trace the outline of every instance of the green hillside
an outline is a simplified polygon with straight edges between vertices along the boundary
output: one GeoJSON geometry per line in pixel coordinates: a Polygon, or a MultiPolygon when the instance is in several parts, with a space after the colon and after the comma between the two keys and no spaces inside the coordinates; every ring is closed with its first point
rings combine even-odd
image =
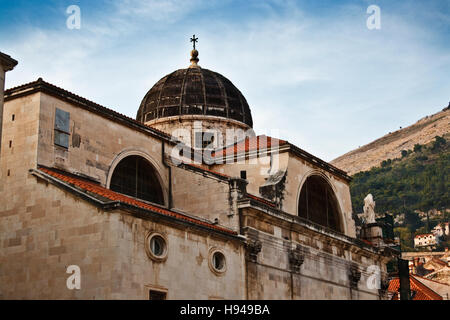
{"type": "MultiPolygon", "coordinates": [[[[405,213],[405,225],[397,230],[397,234],[403,232],[402,238],[406,247],[411,247],[414,232],[426,232],[429,226],[425,226],[414,211],[417,210],[425,212],[432,209],[444,210],[450,207],[450,134],[443,137],[436,137],[434,141],[426,145],[416,144],[413,150],[402,150],[402,158],[384,160],[379,167],[375,167],[368,171],[360,172],[354,175],[351,184],[351,191],[353,207],[353,211],[357,213],[362,212],[365,197],[369,192],[373,195],[376,202],[376,213],[389,213],[395,215],[405,213]]],[[[446,213],[441,219],[448,221],[449,217],[446,213]]],[[[438,221],[433,221],[434,226],[438,221]]]]}

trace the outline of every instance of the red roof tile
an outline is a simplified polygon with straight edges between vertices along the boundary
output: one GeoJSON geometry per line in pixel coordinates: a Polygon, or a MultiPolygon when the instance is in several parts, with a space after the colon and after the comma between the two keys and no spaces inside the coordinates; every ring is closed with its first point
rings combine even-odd
{"type": "Polygon", "coordinates": [[[428,237],[434,235],[431,233],[427,234],[419,234],[415,236],[415,238],[428,237]]]}
{"type": "Polygon", "coordinates": [[[214,157],[220,157],[234,155],[239,154],[243,154],[250,151],[258,151],[258,150],[274,148],[287,144],[287,141],[282,140],[270,137],[263,135],[253,137],[247,137],[246,139],[224,148],[220,150],[215,151],[212,155],[214,157]]]}
{"type": "Polygon", "coordinates": [[[117,201],[164,215],[168,216],[212,229],[230,234],[236,235],[236,232],[226,228],[211,224],[201,220],[192,218],[166,209],[161,208],[155,205],[150,204],[119,193],[103,187],[98,184],[81,178],[75,177],[72,175],[51,169],[42,167],[39,170],[59,180],[67,183],[81,189],[86,192],[89,192],[113,201],[117,201]]]}
{"type": "MultiPolygon", "coordinates": [[[[414,276],[410,275],[410,287],[411,291],[415,291],[416,293],[414,296],[413,300],[443,300],[442,296],[441,296],[415,278],[414,276]]],[[[393,300],[399,300],[399,294],[398,294],[400,287],[400,283],[399,278],[393,278],[389,284],[388,291],[394,293],[393,300]]]]}
{"type": "Polygon", "coordinates": [[[201,171],[203,171],[211,173],[215,175],[219,175],[220,176],[228,179],[232,177],[226,174],[211,170],[212,169],[208,169],[199,165],[193,164],[183,163],[184,166],[191,167],[198,169],[201,171]]]}
{"type": "Polygon", "coordinates": [[[272,207],[276,207],[276,204],[266,199],[250,194],[247,193],[247,197],[251,198],[251,199],[255,200],[264,204],[272,207]]]}
{"type": "Polygon", "coordinates": [[[373,243],[370,241],[366,239],[359,239],[362,241],[367,244],[371,246],[373,246],[373,243]]]}

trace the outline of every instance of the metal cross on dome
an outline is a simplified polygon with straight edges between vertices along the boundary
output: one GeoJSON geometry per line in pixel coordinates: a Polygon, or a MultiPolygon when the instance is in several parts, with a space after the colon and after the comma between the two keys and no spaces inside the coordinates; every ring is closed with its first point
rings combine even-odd
{"type": "Polygon", "coordinates": [[[192,38],[191,37],[190,42],[193,42],[193,48],[195,51],[195,43],[198,42],[198,38],[195,37],[195,33],[192,38]]]}

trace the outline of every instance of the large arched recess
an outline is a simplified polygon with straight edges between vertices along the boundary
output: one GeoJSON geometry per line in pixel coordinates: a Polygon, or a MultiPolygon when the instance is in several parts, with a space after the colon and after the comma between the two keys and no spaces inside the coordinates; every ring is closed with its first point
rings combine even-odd
{"type": "Polygon", "coordinates": [[[114,191],[147,201],[162,205],[165,205],[165,197],[163,185],[161,178],[148,156],[139,152],[126,152],[116,158],[110,168],[107,183],[107,187],[114,191]]]}
{"type": "Polygon", "coordinates": [[[298,199],[298,204],[297,208],[298,216],[333,230],[343,233],[345,233],[345,226],[340,205],[333,188],[327,177],[319,173],[313,172],[305,177],[300,188],[298,199]]]}

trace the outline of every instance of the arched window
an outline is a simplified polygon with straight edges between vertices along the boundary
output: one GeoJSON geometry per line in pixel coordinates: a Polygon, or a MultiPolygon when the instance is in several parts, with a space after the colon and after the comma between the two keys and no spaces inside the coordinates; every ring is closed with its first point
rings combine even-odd
{"type": "Polygon", "coordinates": [[[308,176],[302,187],[298,207],[299,216],[313,222],[337,231],[342,231],[339,214],[338,202],[334,193],[330,185],[323,177],[317,175],[308,176]]]}
{"type": "Polygon", "coordinates": [[[145,159],[139,156],[132,155],[134,156],[129,156],[121,160],[114,170],[111,180],[110,187],[111,190],[137,198],[159,204],[164,205],[164,199],[162,189],[153,166],[145,159]]]}

